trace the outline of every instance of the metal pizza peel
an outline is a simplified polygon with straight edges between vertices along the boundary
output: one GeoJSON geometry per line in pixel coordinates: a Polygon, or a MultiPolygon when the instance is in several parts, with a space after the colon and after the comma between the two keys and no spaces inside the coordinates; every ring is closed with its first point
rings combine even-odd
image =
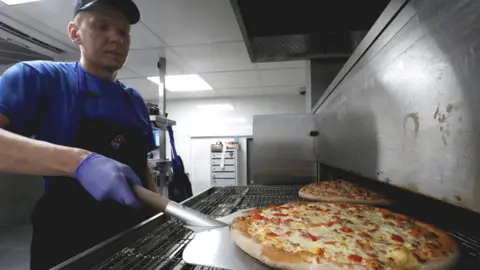
{"type": "MultiPolygon", "coordinates": [[[[264,270],[269,268],[244,252],[239,248],[231,238],[228,225],[224,227],[198,232],[193,240],[188,244],[183,253],[183,260],[189,264],[233,270],[243,270],[247,269],[252,270],[264,270]]],[[[239,216],[248,209],[233,213],[227,216],[216,219],[227,224],[231,223],[235,217],[239,216]]]]}
{"type": "Polygon", "coordinates": [[[238,247],[231,238],[229,230],[229,225],[234,218],[242,214],[243,210],[218,219],[212,218],[178,203],[171,201],[167,198],[136,185],[132,185],[132,189],[137,197],[145,204],[159,211],[176,218],[183,222],[183,226],[194,231],[195,235],[194,239],[188,244],[183,253],[183,257],[184,261],[191,264],[233,270],[263,270],[268,268],[245,253],[238,247]]]}

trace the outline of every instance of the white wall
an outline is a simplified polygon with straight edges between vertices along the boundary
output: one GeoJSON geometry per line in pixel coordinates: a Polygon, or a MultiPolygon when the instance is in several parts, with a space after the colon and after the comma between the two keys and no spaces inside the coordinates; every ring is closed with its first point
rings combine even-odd
{"type": "MultiPolygon", "coordinates": [[[[192,156],[203,156],[196,153],[191,153],[191,138],[197,138],[201,137],[211,139],[218,139],[224,141],[228,141],[232,140],[233,136],[241,136],[240,141],[244,142],[246,137],[253,135],[252,130],[252,121],[254,115],[270,114],[302,114],[306,112],[306,103],[305,96],[295,95],[287,96],[266,96],[211,99],[173,100],[167,100],[167,108],[168,118],[176,120],[177,124],[174,128],[177,152],[183,158],[185,166],[187,172],[191,173],[192,163],[196,161],[189,158],[192,156]],[[233,106],[235,110],[227,111],[210,111],[198,108],[197,106],[206,104],[229,104],[233,106]]],[[[246,183],[246,167],[244,164],[239,175],[239,183],[246,183]]],[[[204,179],[210,175],[197,174],[192,177],[205,180],[204,179]]],[[[196,186],[195,179],[191,177],[192,185],[196,186]]],[[[244,154],[243,161],[246,165],[246,154],[244,154]]],[[[242,151],[246,151],[246,144],[243,142],[244,146],[242,151]]],[[[166,153],[170,153],[170,148],[168,145],[166,153]]],[[[208,147],[205,152],[209,151],[208,147]]]]}

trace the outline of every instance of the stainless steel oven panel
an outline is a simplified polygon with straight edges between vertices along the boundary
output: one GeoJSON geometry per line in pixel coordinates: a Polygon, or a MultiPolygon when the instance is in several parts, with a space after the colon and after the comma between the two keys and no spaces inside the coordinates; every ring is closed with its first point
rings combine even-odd
{"type": "Polygon", "coordinates": [[[455,1],[433,0],[413,0],[408,3],[376,40],[362,58],[315,113],[315,122],[320,134],[316,141],[316,159],[320,162],[378,180],[479,212],[480,208],[480,102],[480,65],[477,59],[480,55],[480,1],[470,0],[455,1]]]}

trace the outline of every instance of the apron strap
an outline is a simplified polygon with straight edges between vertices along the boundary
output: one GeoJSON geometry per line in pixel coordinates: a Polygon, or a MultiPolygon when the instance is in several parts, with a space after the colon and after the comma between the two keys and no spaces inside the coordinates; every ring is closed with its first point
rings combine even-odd
{"type": "Polygon", "coordinates": [[[168,126],[167,129],[169,135],[171,148],[172,152],[172,167],[177,168],[181,167],[180,166],[179,162],[175,145],[174,140],[174,133],[172,127],[173,126],[168,126]]]}

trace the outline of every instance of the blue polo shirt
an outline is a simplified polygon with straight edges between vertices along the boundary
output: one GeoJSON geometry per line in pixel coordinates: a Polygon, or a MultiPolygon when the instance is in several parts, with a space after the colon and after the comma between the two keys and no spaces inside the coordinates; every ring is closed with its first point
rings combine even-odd
{"type": "MultiPolygon", "coordinates": [[[[4,115],[11,121],[7,129],[13,132],[27,136],[33,136],[37,139],[60,145],[72,146],[78,123],[75,119],[79,119],[75,105],[79,102],[79,88],[76,62],[65,63],[61,62],[33,61],[18,63],[6,71],[0,79],[0,114],[4,115]]],[[[85,72],[84,78],[86,87],[85,91],[98,94],[99,98],[89,98],[85,101],[83,113],[85,117],[102,120],[109,121],[125,128],[140,126],[145,135],[144,145],[146,153],[154,149],[155,144],[146,106],[141,96],[134,90],[118,82],[113,82],[105,80],[85,72]]],[[[78,68],[82,68],[79,63],[78,68]]]]}

